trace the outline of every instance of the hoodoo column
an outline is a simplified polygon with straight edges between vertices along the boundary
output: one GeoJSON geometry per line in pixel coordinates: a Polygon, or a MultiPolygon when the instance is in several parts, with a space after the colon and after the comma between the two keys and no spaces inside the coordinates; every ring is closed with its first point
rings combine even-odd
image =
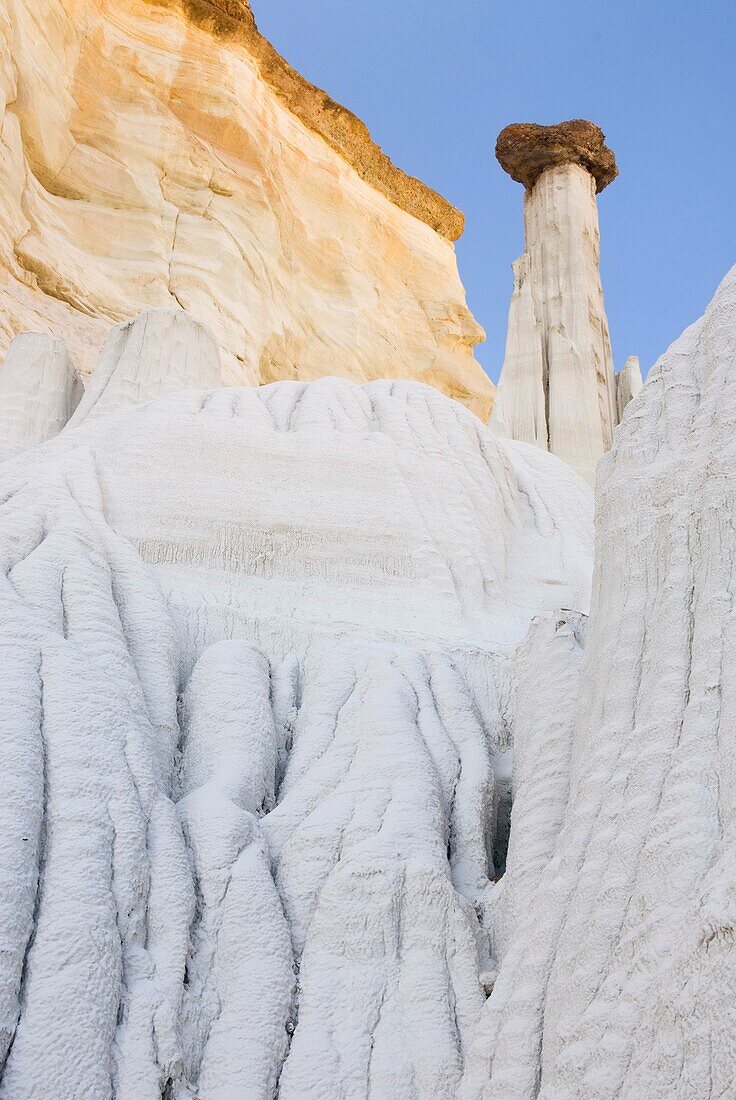
{"type": "Polygon", "coordinates": [[[605,146],[603,132],[591,122],[576,120],[549,127],[517,123],[501,131],[495,153],[502,167],[526,188],[524,208],[525,253],[514,265],[515,285],[510,310],[505,360],[491,422],[502,434],[546,448],[570,464],[593,484],[597,462],[611,445],[614,428],[618,420],[615,375],[599,270],[599,229],[596,195],[618,175],[614,154],[605,146]]]}

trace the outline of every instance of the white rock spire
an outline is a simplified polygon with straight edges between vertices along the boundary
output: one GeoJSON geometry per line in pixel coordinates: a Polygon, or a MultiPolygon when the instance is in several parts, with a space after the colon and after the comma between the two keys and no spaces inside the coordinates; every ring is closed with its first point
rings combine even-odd
{"type": "Polygon", "coordinates": [[[623,368],[616,378],[617,413],[619,422],[623,416],[623,412],[628,403],[641,391],[643,384],[639,360],[637,356],[629,356],[623,368]]]}
{"type": "Polygon", "coordinates": [[[597,462],[610,446],[618,418],[615,375],[599,270],[599,230],[596,196],[617,174],[614,155],[604,144],[604,134],[590,122],[578,120],[550,127],[522,124],[507,127],[499,137],[496,154],[503,168],[526,187],[524,211],[525,253],[514,266],[515,286],[510,309],[506,354],[491,424],[502,434],[549,449],[572,466],[593,484],[597,462]]]}

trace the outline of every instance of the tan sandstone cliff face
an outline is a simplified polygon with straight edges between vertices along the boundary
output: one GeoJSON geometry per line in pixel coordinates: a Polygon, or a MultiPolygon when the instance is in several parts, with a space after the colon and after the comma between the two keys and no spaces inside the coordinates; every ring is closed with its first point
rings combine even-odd
{"type": "Polygon", "coordinates": [[[147,307],[180,305],[212,327],[221,348],[225,384],[340,375],[361,381],[379,377],[417,379],[436,386],[487,419],[494,389],[471,354],[482,333],[466,306],[451,240],[462,230],[462,216],[428,188],[395,169],[371,141],[363,124],[293,72],[259,35],[242,0],[0,0],[0,350],[21,330],[40,330],[64,337],[81,372],[90,373],[109,327],[147,307]]]}

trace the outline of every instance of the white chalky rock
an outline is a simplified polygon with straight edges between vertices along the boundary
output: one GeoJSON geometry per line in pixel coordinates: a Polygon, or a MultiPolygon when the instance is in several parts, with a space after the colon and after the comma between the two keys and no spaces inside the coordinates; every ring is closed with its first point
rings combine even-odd
{"type": "Polygon", "coordinates": [[[627,404],[636,397],[643,387],[643,382],[639,360],[637,356],[630,356],[626,361],[624,367],[616,377],[616,387],[618,420],[620,421],[627,404]]]}
{"type": "Polygon", "coordinates": [[[77,375],[64,342],[45,333],[29,333],[19,334],[12,342],[0,370],[0,456],[10,454],[51,438],[60,432],[75,411],[83,392],[83,387],[77,375]]]}
{"type": "Polygon", "coordinates": [[[180,1058],[176,1036],[193,895],[185,845],[169,797],[178,732],[176,717],[176,642],[160,592],[137,554],[104,523],[101,496],[88,453],[81,452],[38,464],[14,458],[3,464],[0,525],[0,667],[3,675],[0,861],[0,926],[3,931],[0,958],[0,1031],[4,1068],[0,1082],[2,1100],[32,1100],[53,1094],[70,1097],[157,1096],[180,1058]]]}
{"type": "Polygon", "coordinates": [[[6,1059],[0,1079],[0,1100],[48,1100],[49,1093],[81,1100],[271,1100],[321,1100],[330,1095],[453,1100],[484,996],[480,975],[490,968],[486,913],[498,797],[494,771],[505,781],[512,718],[509,654],[536,614],[562,603],[586,611],[591,573],[592,493],[564,463],[533,447],[495,440],[471,413],[435,391],[415,383],[284,382],[261,388],[170,391],[172,385],[196,386],[203,361],[201,329],[183,316],[151,314],[119,332],[79,417],[56,438],[6,461],[0,470],[0,648],[1,652],[0,741],[0,1027],[6,1059]]]}
{"type": "MultiPolygon", "coordinates": [[[[224,641],[207,649],[195,667],[183,698],[183,752],[178,809],[192,860],[199,897],[196,921],[192,927],[183,1010],[183,1040],[188,1080],[195,1093],[222,1098],[272,1097],[287,1049],[294,980],[291,941],[271,872],[268,851],[257,819],[274,807],[278,738],[270,703],[270,668],[263,655],[242,642],[224,641]]],[[[183,1086],[180,1096],[192,1095],[183,1086]]]]}
{"type": "Polygon", "coordinates": [[[479,981],[480,931],[471,903],[487,885],[486,839],[493,784],[488,748],[472,697],[461,676],[444,655],[423,656],[400,648],[355,644],[306,662],[305,686],[279,805],[265,821],[276,873],[297,956],[301,957],[299,1023],[281,1079],[280,1097],[302,1100],[330,1095],[340,1081],[351,1091],[389,1097],[451,1097],[460,1081],[464,1049],[483,1002],[479,981]]]}
{"type": "Polygon", "coordinates": [[[490,422],[492,428],[505,437],[531,443],[545,450],[549,450],[549,432],[547,412],[547,390],[545,386],[546,372],[543,332],[537,316],[537,309],[530,276],[530,256],[526,252],[512,264],[514,285],[510,309],[503,369],[490,422]]]}
{"type": "Polygon", "coordinates": [[[318,1100],[335,1095],[397,1100],[660,1100],[728,1096],[734,1077],[736,689],[731,673],[736,439],[736,269],[724,282],[705,317],[672,346],[625,417],[600,468],[595,592],[583,655],[590,564],[591,491],[568,466],[534,445],[494,439],[469,412],[421,384],[338,380],[174,393],[157,341],[140,342],[116,411],[98,411],[1,465],[0,488],[0,1100],[48,1100],[49,1092],[77,1100],[318,1100]],[[512,738],[514,804],[506,876],[494,884],[493,854],[512,738]]]}
{"type": "Polygon", "coordinates": [[[490,925],[493,955],[501,960],[520,920],[525,919],[528,900],[533,895],[540,875],[551,857],[568,801],[571,764],[573,722],[579,695],[586,619],[578,613],[557,611],[537,617],[515,655],[511,679],[513,696],[511,707],[513,755],[512,780],[513,810],[505,876],[491,892],[490,925]]]}
{"type": "MultiPolygon", "coordinates": [[[[678,1100],[732,1096],[736,1069],[736,773],[736,688],[732,658],[736,636],[733,594],[736,530],[732,522],[736,482],[736,268],[722,283],[703,319],[690,327],[653,369],[643,393],[623,419],[613,449],[600,465],[598,491],[596,573],[580,695],[574,719],[567,809],[547,866],[536,865],[494,988],[477,1028],[460,1093],[463,1100],[578,1100],[678,1100]]],[[[527,773],[525,807],[539,806],[536,816],[520,815],[509,864],[523,870],[525,838],[536,845],[546,792],[554,778],[554,806],[565,792],[543,759],[536,797],[527,773]]],[[[566,726],[554,706],[534,719],[523,739],[567,753],[566,726]]]]}
{"type": "Polygon", "coordinates": [[[496,441],[471,413],[421,384],[377,382],[362,386],[339,378],[311,383],[282,382],[263,387],[174,394],[130,411],[92,418],[62,442],[92,447],[110,522],[155,569],[186,643],[187,672],[205,645],[229,636],[248,638],[272,658],[305,648],[315,628],[365,636],[430,639],[461,648],[464,662],[482,667],[473,655],[479,646],[509,644],[521,638],[534,614],[560,604],[586,611],[591,573],[592,493],[580,478],[557,459],[522,444],[496,441]]]}
{"type": "Polygon", "coordinates": [[[134,319],[112,328],[103,348],[99,363],[69,427],[75,427],[85,418],[119,411],[180,390],[216,387],[220,385],[220,359],[218,347],[210,330],[181,309],[160,308],[147,310],[134,319]]]}
{"type": "Polygon", "coordinates": [[[617,419],[615,380],[599,267],[599,231],[594,179],[579,164],[564,164],[545,170],[524,198],[525,252],[515,266],[515,286],[510,309],[505,361],[490,424],[509,437],[542,446],[566,461],[593,484],[597,462],[610,446],[617,419]]]}

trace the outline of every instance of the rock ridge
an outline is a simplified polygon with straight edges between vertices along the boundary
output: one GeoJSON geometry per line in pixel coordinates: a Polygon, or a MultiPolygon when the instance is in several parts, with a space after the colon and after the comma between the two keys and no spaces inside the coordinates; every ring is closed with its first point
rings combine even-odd
{"type": "Polygon", "coordinates": [[[403,210],[424,223],[450,241],[458,241],[464,230],[464,214],[428,185],[399,169],[373,140],[368,128],[357,116],[295,70],[260,32],[249,3],[244,0],[144,0],[154,6],[180,8],[193,23],[218,37],[242,44],[256,60],[262,79],[304,125],[319,135],[368,183],[403,210]]]}

